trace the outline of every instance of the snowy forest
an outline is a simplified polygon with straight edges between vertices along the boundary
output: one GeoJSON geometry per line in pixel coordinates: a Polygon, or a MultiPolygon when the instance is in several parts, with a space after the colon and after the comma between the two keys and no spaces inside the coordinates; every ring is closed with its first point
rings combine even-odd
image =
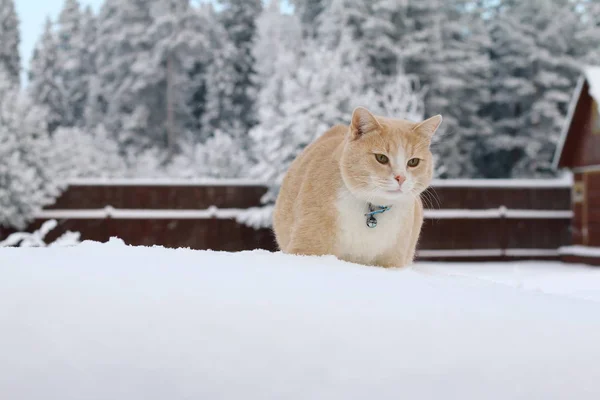
{"type": "Polygon", "coordinates": [[[97,13],[73,0],[66,0],[57,20],[48,20],[30,61],[19,56],[19,23],[13,0],[0,0],[0,224],[22,227],[33,210],[51,201],[70,177],[96,177],[249,178],[268,182],[273,188],[265,202],[272,201],[285,170],[301,149],[334,124],[347,123],[355,106],[364,105],[377,114],[414,120],[440,113],[445,119],[433,149],[437,159],[437,178],[509,178],[553,176],[550,163],[581,65],[600,63],[600,0],[319,0],[224,0],[197,2],[186,0],[106,0],[97,13]],[[26,83],[20,81],[21,71],[26,71],[26,83]]]}

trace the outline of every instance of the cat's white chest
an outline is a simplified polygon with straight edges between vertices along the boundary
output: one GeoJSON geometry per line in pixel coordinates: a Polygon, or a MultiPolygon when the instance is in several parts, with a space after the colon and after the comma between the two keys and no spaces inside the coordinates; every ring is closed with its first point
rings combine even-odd
{"type": "Polygon", "coordinates": [[[377,225],[373,229],[367,226],[365,213],[369,211],[366,203],[357,199],[353,196],[346,192],[342,192],[338,198],[337,204],[338,218],[338,229],[336,241],[336,252],[339,257],[348,261],[366,264],[372,264],[385,253],[396,246],[406,246],[406,241],[402,238],[410,236],[410,226],[407,221],[412,220],[413,206],[411,199],[394,205],[386,212],[376,215],[377,225]]]}

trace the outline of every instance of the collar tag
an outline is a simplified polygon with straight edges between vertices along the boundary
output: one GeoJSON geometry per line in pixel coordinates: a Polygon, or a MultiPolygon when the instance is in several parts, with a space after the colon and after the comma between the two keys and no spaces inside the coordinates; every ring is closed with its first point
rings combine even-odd
{"type": "Polygon", "coordinates": [[[368,202],[369,212],[363,215],[367,216],[366,221],[366,225],[370,228],[374,228],[376,227],[378,222],[376,218],[375,219],[375,215],[384,213],[385,212],[391,209],[392,206],[375,206],[368,202]]]}

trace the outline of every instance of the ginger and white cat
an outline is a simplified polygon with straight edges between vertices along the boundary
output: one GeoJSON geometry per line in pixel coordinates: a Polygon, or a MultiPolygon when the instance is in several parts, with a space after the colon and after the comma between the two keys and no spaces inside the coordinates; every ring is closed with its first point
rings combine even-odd
{"type": "Polygon", "coordinates": [[[430,146],[431,139],[443,119],[438,115],[420,123],[374,116],[367,109],[360,107],[354,111],[350,126],[335,126],[305,149],[291,165],[284,179],[274,210],[274,229],[279,247],[285,253],[308,255],[334,255],[340,259],[361,264],[388,267],[402,267],[412,263],[423,220],[423,208],[420,195],[428,186],[432,178],[433,162],[430,146]]]}

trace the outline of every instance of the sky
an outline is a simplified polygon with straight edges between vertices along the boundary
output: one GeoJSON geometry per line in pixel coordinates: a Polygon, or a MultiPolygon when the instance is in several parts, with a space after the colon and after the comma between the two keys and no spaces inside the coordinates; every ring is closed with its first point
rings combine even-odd
{"type": "MultiPolygon", "coordinates": [[[[21,32],[21,37],[20,52],[22,60],[22,65],[27,68],[36,42],[43,32],[44,25],[47,17],[49,16],[55,21],[63,5],[64,0],[15,0],[16,9],[20,20],[21,32]]],[[[80,0],[80,5],[85,6],[90,5],[96,12],[104,0],[80,0]]]]}

